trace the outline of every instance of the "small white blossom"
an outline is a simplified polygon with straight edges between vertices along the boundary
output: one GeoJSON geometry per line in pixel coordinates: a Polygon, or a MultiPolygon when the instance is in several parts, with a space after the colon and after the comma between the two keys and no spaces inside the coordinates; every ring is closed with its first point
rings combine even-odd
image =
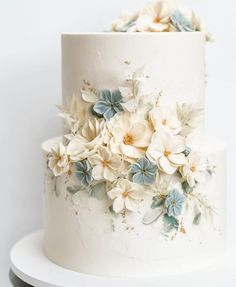
{"type": "Polygon", "coordinates": [[[119,156],[112,154],[110,150],[104,146],[100,146],[97,151],[97,153],[93,155],[88,158],[89,161],[93,167],[92,174],[94,179],[96,180],[100,180],[104,179],[109,181],[113,181],[117,179],[117,176],[122,163],[121,159],[119,156]]]}
{"type": "Polygon", "coordinates": [[[170,132],[174,134],[178,134],[180,132],[181,128],[181,124],[176,115],[170,108],[164,107],[157,107],[153,109],[152,109],[149,114],[150,119],[154,127],[155,131],[159,131],[158,132],[162,130],[170,132]]]}
{"type": "Polygon", "coordinates": [[[207,161],[205,157],[200,153],[196,152],[189,152],[191,153],[187,156],[187,160],[185,164],[185,165],[180,168],[180,171],[182,175],[187,181],[190,187],[194,187],[196,183],[201,183],[205,181],[206,177],[207,166],[207,161]]]}
{"type": "Polygon", "coordinates": [[[122,210],[126,209],[130,211],[138,211],[139,205],[142,200],[143,200],[144,196],[144,191],[142,191],[140,185],[131,182],[131,181],[124,179],[120,179],[115,187],[108,192],[108,194],[109,198],[113,200],[113,209],[116,213],[120,213],[122,210]]]}
{"type": "Polygon", "coordinates": [[[106,131],[106,127],[104,119],[100,120],[96,119],[90,120],[89,120],[84,124],[76,135],[71,138],[67,148],[67,152],[73,162],[87,158],[90,155],[96,152],[97,147],[102,144],[104,135],[106,131]]]}
{"type": "Polygon", "coordinates": [[[148,122],[141,118],[139,119],[136,115],[128,113],[120,113],[113,117],[109,124],[110,138],[109,145],[112,152],[116,154],[119,154],[125,157],[133,159],[140,158],[145,155],[145,151],[150,143],[152,135],[153,135],[153,131],[148,122]]]}
{"type": "Polygon", "coordinates": [[[48,166],[52,171],[55,176],[58,176],[63,174],[69,171],[70,167],[70,164],[69,159],[66,152],[66,148],[61,142],[56,148],[52,148],[50,153],[49,154],[48,166]]]}
{"type": "Polygon", "coordinates": [[[186,148],[185,138],[181,136],[162,132],[163,133],[156,133],[153,137],[152,141],[147,150],[147,156],[151,161],[155,162],[162,171],[168,174],[172,174],[176,172],[177,168],[185,164],[186,159],[183,152],[186,148]]]}

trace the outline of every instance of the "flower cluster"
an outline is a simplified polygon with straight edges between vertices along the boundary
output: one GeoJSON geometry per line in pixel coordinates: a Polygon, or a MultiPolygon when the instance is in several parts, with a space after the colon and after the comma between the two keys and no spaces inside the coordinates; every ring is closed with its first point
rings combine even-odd
{"type": "MultiPolygon", "coordinates": [[[[152,94],[151,99],[143,90],[143,82],[148,78],[144,73],[142,68],[128,75],[124,81],[125,85],[113,91],[107,90],[98,91],[89,84],[81,90],[83,102],[80,106],[87,106],[87,113],[85,122],[79,117],[80,110],[78,104],[75,108],[61,107],[62,115],[65,119],[70,118],[70,133],[65,136],[65,142],[52,149],[48,156],[48,165],[56,177],[65,174],[70,177],[75,175],[79,188],[87,190],[89,195],[97,192],[104,193],[112,208],[115,213],[132,212],[138,211],[145,200],[153,200],[150,209],[154,210],[151,215],[145,215],[145,224],[152,222],[162,214],[169,225],[177,226],[183,215],[186,201],[194,192],[195,187],[206,180],[206,175],[208,171],[208,163],[204,155],[191,149],[188,145],[188,136],[193,132],[202,113],[202,109],[192,104],[178,104],[174,107],[162,104],[159,93],[152,94]],[[74,123],[77,123],[76,130],[74,123]]],[[[76,103],[73,97],[72,102],[76,103]]]]}
{"type": "Polygon", "coordinates": [[[125,13],[119,18],[112,23],[112,31],[117,32],[186,32],[201,31],[205,33],[207,42],[210,40],[210,35],[206,30],[200,19],[196,15],[193,11],[188,10],[184,8],[175,0],[154,0],[146,5],[142,10],[136,13],[132,14],[125,13]]]}

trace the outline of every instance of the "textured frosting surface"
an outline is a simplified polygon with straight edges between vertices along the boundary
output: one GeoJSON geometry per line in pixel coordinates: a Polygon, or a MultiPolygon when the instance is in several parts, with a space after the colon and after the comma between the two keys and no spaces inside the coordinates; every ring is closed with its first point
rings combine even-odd
{"type": "MultiPolygon", "coordinates": [[[[205,65],[205,60],[204,56],[205,48],[205,38],[204,33],[199,32],[177,33],[166,32],[161,33],[139,33],[133,34],[115,33],[62,35],[62,78],[63,100],[64,104],[68,102],[73,94],[80,98],[82,97],[80,91],[84,80],[89,80],[97,89],[115,89],[124,82],[124,62],[128,61],[134,66],[134,70],[139,68],[145,65],[149,76],[148,87],[151,91],[154,90],[164,91],[166,100],[171,103],[180,102],[186,102],[197,103],[204,108],[205,65]]],[[[198,127],[203,129],[203,124],[198,127]]],[[[85,104],[81,99],[81,105],[85,104]]]]}
{"type": "MultiPolygon", "coordinates": [[[[225,237],[226,203],[226,152],[224,144],[218,141],[199,142],[198,148],[202,152],[206,153],[209,159],[218,167],[215,174],[209,183],[198,187],[200,192],[207,195],[216,210],[214,217],[205,221],[200,225],[194,227],[190,226],[192,221],[191,213],[189,213],[189,221],[185,222],[186,233],[173,240],[166,239],[161,235],[162,222],[156,222],[151,225],[142,225],[141,220],[148,206],[142,205],[139,214],[129,214],[125,219],[121,216],[115,217],[109,212],[107,202],[92,198],[83,192],[74,196],[69,196],[66,187],[74,183],[73,178],[66,182],[64,177],[58,177],[56,181],[51,179],[51,172],[45,164],[45,230],[44,247],[46,254],[53,262],[67,268],[77,271],[99,275],[118,276],[149,276],[190,271],[196,268],[201,268],[208,264],[213,263],[215,259],[223,249],[225,237]]],[[[54,139],[43,144],[43,151],[46,163],[46,156],[50,147],[60,140],[54,139]]]]}

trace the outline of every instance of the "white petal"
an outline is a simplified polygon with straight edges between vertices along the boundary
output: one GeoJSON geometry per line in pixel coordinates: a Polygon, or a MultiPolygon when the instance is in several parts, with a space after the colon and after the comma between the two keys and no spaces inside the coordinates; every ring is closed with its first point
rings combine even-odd
{"type": "Polygon", "coordinates": [[[123,190],[121,188],[117,187],[116,187],[112,189],[108,192],[108,196],[112,199],[114,199],[118,197],[122,196],[123,190]]]}
{"type": "Polygon", "coordinates": [[[185,155],[181,153],[179,154],[170,154],[168,157],[168,158],[171,162],[172,163],[175,165],[180,166],[185,164],[186,160],[185,156],[183,156],[185,155]]]}
{"type": "Polygon", "coordinates": [[[98,96],[92,92],[88,91],[82,91],[82,99],[87,102],[90,103],[96,103],[98,99],[98,96]]]}
{"type": "Polygon", "coordinates": [[[174,153],[179,153],[183,152],[186,148],[186,142],[184,137],[180,136],[174,136],[171,142],[170,149],[171,152],[174,153]]]}
{"type": "Polygon", "coordinates": [[[188,183],[190,187],[192,187],[196,184],[195,183],[194,177],[192,172],[190,172],[188,173],[186,178],[188,183]]]}
{"type": "Polygon", "coordinates": [[[92,169],[92,174],[94,179],[97,180],[103,179],[104,177],[104,169],[102,165],[101,164],[96,166],[92,169]]]}
{"type": "Polygon", "coordinates": [[[117,213],[121,212],[125,206],[124,201],[124,200],[123,196],[120,196],[116,198],[113,202],[113,210],[117,213]]]}
{"type": "Polygon", "coordinates": [[[161,168],[164,172],[168,174],[172,174],[176,171],[176,167],[174,167],[172,166],[167,158],[168,157],[163,156],[159,159],[159,163],[161,168]]]}
{"type": "Polygon", "coordinates": [[[128,157],[135,158],[139,158],[143,156],[144,155],[144,151],[135,147],[130,145],[126,145],[122,143],[120,147],[121,147],[121,149],[122,153],[128,157]]]}
{"type": "Polygon", "coordinates": [[[117,178],[116,173],[118,172],[116,171],[115,171],[107,167],[105,167],[104,170],[104,179],[105,179],[109,181],[115,181],[117,178]]]}
{"type": "Polygon", "coordinates": [[[138,201],[137,201],[133,199],[128,196],[125,198],[125,206],[128,210],[133,211],[137,211],[139,206],[138,201]]]}

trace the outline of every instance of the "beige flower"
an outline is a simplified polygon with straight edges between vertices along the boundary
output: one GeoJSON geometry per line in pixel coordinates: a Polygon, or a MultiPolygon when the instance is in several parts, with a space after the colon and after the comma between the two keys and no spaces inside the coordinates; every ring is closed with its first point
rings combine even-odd
{"type": "Polygon", "coordinates": [[[134,13],[132,14],[125,12],[124,12],[119,18],[113,21],[112,26],[112,31],[115,32],[128,32],[135,31],[135,26],[132,25],[133,22],[137,19],[138,13],[134,13]]]}
{"type": "Polygon", "coordinates": [[[66,148],[61,142],[56,148],[52,148],[50,153],[49,154],[48,166],[52,171],[55,176],[58,176],[65,173],[69,171],[70,167],[70,164],[69,159],[66,153],[66,148]]]}
{"type": "Polygon", "coordinates": [[[137,211],[139,206],[139,203],[143,200],[144,196],[143,191],[142,193],[140,185],[133,183],[130,181],[126,179],[120,179],[115,187],[108,192],[108,194],[109,198],[113,200],[113,210],[117,213],[121,212],[122,210],[126,209],[130,211],[137,211]]]}
{"type": "Polygon", "coordinates": [[[104,119],[100,120],[96,119],[89,120],[84,124],[77,134],[77,135],[71,138],[67,148],[67,153],[70,157],[71,160],[75,162],[86,158],[90,155],[96,152],[97,147],[102,144],[104,135],[106,131],[106,127],[104,119]]]}
{"type": "Polygon", "coordinates": [[[190,152],[190,153],[187,158],[187,160],[184,166],[180,168],[180,171],[182,175],[187,181],[190,187],[194,187],[197,182],[200,183],[204,182],[206,178],[207,162],[206,158],[200,153],[196,152],[190,152]]]}
{"type": "Polygon", "coordinates": [[[181,129],[181,124],[174,112],[170,109],[166,107],[157,107],[153,109],[152,109],[149,114],[150,119],[156,131],[164,130],[172,133],[175,134],[179,133],[181,129]]]}
{"type": "Polygon", "coordinates": [[[151,161],[155,162],[162,171],[168,174],[172,174],[176,172],[177,168],[185,164],[186,159],[183,153],[186,148],[185,138],[181,136],[177,135],[176,136],[169,133],[162,132],[155,134],[150,145],[149,146],[147,152],[147,156],[151,161]]]}
{"type": "Polygon", "coordinates": [[[136,23],[137,29],[138,31],[143,32],[143,31],[158,32],[168,31],[170,22],[170,17],[172,13],[177,6],[175,5],[175,1],[161,0],[156,0],[158,1],[151,2],[146,5],[142,11],[141,11],[136,23]]]}
{"type": "Polygon", "coordinates": [[[150,143],[152,135],[153,135],[153,131],[148,122],[143,119],[139,118],[133,114],[127,113],[120,113],[115,116],[110,122],[109,128],[110,132],[110,143],[109,141],[110,148],[113,153],[123,155],[121,156],[127,157],[133,159],[142,157],[145,153],[145,151],[150,143]]]}
{"type": "Polygon", "coordinates": [[[92,166],[93,166],[92,175],[95,180],[100,180],[105,179],[109,181],[113,181],[117,179],[118,172],[121,166],[122,162],[120,157],[111,153],[111,151],[107,148],[103,146],[100,146],[97,151],[97,153],[89,157],[88,159],[92,166]]]}

